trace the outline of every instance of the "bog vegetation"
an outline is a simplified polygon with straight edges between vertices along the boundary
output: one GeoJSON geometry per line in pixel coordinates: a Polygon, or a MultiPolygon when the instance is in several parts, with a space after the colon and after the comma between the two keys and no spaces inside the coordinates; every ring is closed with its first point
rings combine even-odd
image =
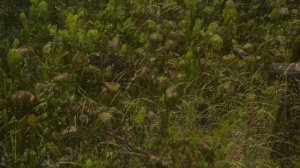
{"type": "Polygon", "coordinates": [[[278,111],[280,104],[280,92],[282,81],[268,78],[268,66],[273,62],[289,62],[298,61],[300,48],[300,9],[298,0],[159,0],[25,0],[21,2],[16,0],[0,0],[0,167],[34,168],[39,167],[81,167],[85,168],[120,167],[136,168],[143,167],[197,167],[201,168],[210,167],[222,168],[231,167],[290,167],[299,165],[299,144],[296,136],[300,129],[291,126],[280,129],[274,126],[278,120],[278,111]]]}

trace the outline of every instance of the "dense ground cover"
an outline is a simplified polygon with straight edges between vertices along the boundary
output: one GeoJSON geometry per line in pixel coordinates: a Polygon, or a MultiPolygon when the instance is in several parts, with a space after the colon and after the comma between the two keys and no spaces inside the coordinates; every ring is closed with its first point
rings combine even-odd
{"type": "MultiPolygon", "coordinates": [[[[300,48],[300,13],[299,2],[280,0],[273,1],[263,0],[215,1],[193,0],[93,0],[84,1],[68,0],[29,0],[20,2],[15,0],[2,0],[0,4],[0,141],[0,167],[177,167],[288,167],[299,162],[299,145],[297,139],[299,128],[292,125],[277,113],[280,105],[280,92],[282,81],[268,78],[268,66],[273,62],[290,62],[298,60],[300,48]]],[[[297,103],[297,96],[285,98],[291,102],[297,103]]],[[[285,92],[290,93],[284,86],[285,92]]]]}

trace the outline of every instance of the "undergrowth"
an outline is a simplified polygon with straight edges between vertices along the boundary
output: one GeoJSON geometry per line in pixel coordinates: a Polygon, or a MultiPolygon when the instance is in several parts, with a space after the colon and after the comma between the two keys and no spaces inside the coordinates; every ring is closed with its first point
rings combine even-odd
{"type": "Polygon", "coordinates": [[[272,144],[288,141],[280,135],[298,128],[290,127],[279,130],[274,126],[278,120],[278,110],[282,104],[280,97],[282,90],[289,91],[283,86],[287,81],[268,78],[268,66],[274,62],[286,63],[297,60],[300,43],[299,3],[295,1],[242,1],[162,0],[92,0],[86,1],[64,0],[27,0],[22,3],[13,0],[0,2],[0,80],[0,167],[129,167],[273,167],[282,167],[299,163],[298,141],[291,141],[286,153],[272,144]]]}

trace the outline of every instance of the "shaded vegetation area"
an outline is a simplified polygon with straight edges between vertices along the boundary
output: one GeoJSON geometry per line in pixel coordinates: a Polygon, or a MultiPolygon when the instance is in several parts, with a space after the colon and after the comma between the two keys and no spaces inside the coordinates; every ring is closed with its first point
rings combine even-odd
{"type": "Polygon", "coordinates": [[[201,168],[210,167],[222,168],[231,167],[300,167],[300,139],[298,80],[282,79],[270,79],[268,73],[269,64],[276,62],[285,63],[298,61],[300,57],[300,3],[296,0],[211,0],[88,0],[84,1],[70,0],[1,0],[0,6],[0,167],[34,168],[39,167],[82,167],[86,168],[119,167],[197,167],[201,168]]]}

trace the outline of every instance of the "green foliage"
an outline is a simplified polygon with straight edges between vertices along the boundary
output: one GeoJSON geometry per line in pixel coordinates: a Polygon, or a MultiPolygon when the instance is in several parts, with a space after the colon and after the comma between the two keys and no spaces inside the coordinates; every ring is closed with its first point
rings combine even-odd
{"type": "Polygon", "coordinates": [[[27,21],[27,17],[25,13],[23,12],[21,13],[20,14],[20,19],[23,25],[25,25],[27,21]]]}
{"type": "Polygon", "coordinates": [[[137,112],[137,113],[134,117],[134,121],[138,124],[142,124],[144,122],[146,115],[146,110],[147,109],[143,108],[141,110],[137,112]]]}
{"type": "MultiPolygon", "coordinates": [[[[165,0],[160,2],[152,0],[131,0],[127,1],[113,0],[98,1],[34,0],[18,2],[13,0],[0,2],[0,7],[5,3],[6,8],[0,8],[0,76],[2,83],[0,90],[0,166],[10,167],[201,167],[276,167],[279,159],[272,160],[269,154],[273,149],[269,146],[270,137],[281,137],[274,133],[274,122],[280,101],[278,93],[280,82],[271,82],[267,75],[268,65],[273,62],[287,62],[297,60],[300,46],[298,33],[300,29],[296,7],[284,1],[253,1],[247,4],[243,1],[165,0]],[[268,5],[273,9],[266,13],[268,5]]],[[[283,159],[299,162],[298,155],[291,155],[283,159]]],[[[278,138],[274,141],[279,142],[284,140],[278,138]]],[[[290,144],[299,142],[291,140],[290,144]]]]}
{"type": "Polygon", "coordinates": [[[200,32],[203,27],[203,20],[197,19],[196,18],[195,24],[193,28],[192,35],[193,39],[196,39],[200,32]]]}
{"type": "Polygon", "coordinates": [[[38,5],[38,8],[37,8],[39,15],[46,15],[48,11],[48,3],[45,1],[40,1],[38,5]]]}
{"type": "Polygon", "coordinates": [[[213,35],[210,39],[210,43],[213,49],[219,51],[223,48],[223,39],[218,35],[217,34],[213,35]]]}
{"type": "Polygon", "coordinates": [[[98,30],[94,29],[89,29],[86,35],[86,41],[90,43],[96,42],[99,38],[100,36],[98,30]]]}
{"type": "Polygon", "coordinates": [[[12,46],[14,49],[18,48],[20,45],[20,41],[18,39],[14,39],[12,46]]]}
{"type": "Polygon", "coordinates": [[[222,16],[224,20],[223,23],[224,26],[229,28],[231,31],[232,35],[236,35],[237,31],[237,24],[236,26],[238,17],[238,11],[237,11],[235,3],[231,0],[228,0],[226,3],[225,7],[222,12],[222,16]]]}
{"type": "Polygon", "coordinates": [[[191,80],[193,78],[198,74],[198,70],[199,70],[197,66],[197,62],[196,61],[197,59],[193,51],[190,48],[186,54],[184,58],[185,58],[186,64],[186,70],[187,68],[186,72],[191,80]]]}
{"type": "Polygon", "coordinates": [[[42,51],[44,55],[48,55],[51,54],[51,46],[52,48],[51,44],[47,44],[43,47],[42,51]]]}
{"type": "Polygon", "coordinates": [[[216,31],[219,26],[216,22],[212,22],[208,25],[207,32],[208,32],[212,33],[216,31]]]}
{"type": "Polygon", "coordinates": [[[14,77],[18,77],[16,76],[20,75],[21,70],[22,66],[22,56],[19,50],[17,49],[11,49],[8,51],[7,58],[8,66],[10,69],[10,71],[14,77]]]}

